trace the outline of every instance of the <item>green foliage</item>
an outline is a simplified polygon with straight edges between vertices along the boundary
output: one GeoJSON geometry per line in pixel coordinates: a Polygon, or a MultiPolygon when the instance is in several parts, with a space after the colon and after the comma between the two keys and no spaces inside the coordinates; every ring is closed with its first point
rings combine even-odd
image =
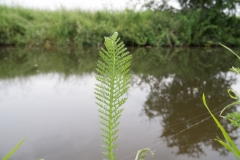
{"type": "Polygon", "coordinates": [[[178,0],[183,9],[190,9],[188,8],[195,9],[205,9],[220,10],[222,12],[225,10],[223,9],[228,9],[230,11],[235,11],[238,4],[240,4],[240,1],[238,0],[214,0],[216,1],[208,0],[178,0]]]}
{"type": "Polygon", "coordinates": [[[226,142],[225,142],[219,138],[217,137],[218,138],[214,140],[216,140],[220,143],[227,149],[235,155],[238,160],[240,160],[240,151],[232,140],[228,134],[216,118],[211,112],[208,106],[207,105],[205,97],[205,96],[203,93],[202,99],[205,106],[212,117],[221,131],[224,137],[226,142]]]}
{"type": "MultiPolygon", "coordinates": [[[[218,10],[222,12],[227,9],[229,11],[227,12],[235,13],[238,5],[240,4],[240,0],[214,0],[216,1],[208,0],[177,0],[181,7],[181,10],[185,10],[192,9],[196,10],[199,9],[203,10],[204,9],[218,10]]],[[[168,0],[144,0],[142,1],[138,0],[137,4],[139,4],[144,8],[155,10],[175,10],[168,4],[168,0]]]]}
{"type": "MultiPolygon", "coordinates": [[[[230,89],[228,91],[229,96],[233,99],[236,100],[236,101],[228,105],[221,111],[220,116],[229,120],[233,126],[240,128],[240,112],[234,112],[229,114],[225,116],[222,116],[222,113],[228,108],[232,106],[239,105],[240,103],[240,95],[234,91],[230,89]]],[[[240,57],[233,51],[229,48],[222,44],[219,45],[221,45],[231,52],[240,60],[240,57]]],[[[237,73],[240,74],[240,69],[238,68],[233,67],[229,70],[233,70],[232,71],[237,73]]]]}
{"type": "Polygon", "coordinates": [[[150,153],[153,157],[154,155],[154,153],[148,148],[143,149],[139,150],[136,156],[135,160],[143,160],[147,157],[147,153],[150,153]]]}
{"type": "MultiPolygon", "coordinates": [[[[118,38],[118,33],[114,32],[113,36],[105,37],[104,46],[105,44],[106,49],[101,48],[100,57],[103,59],[98,61],[97,67],[96,69],[99,74],[95,79],[100,83],[96,84],[95,93],[97,101],[96,103],[100,108],[98,110],[100,114],[99,116],[102,127],[100,127],[101,131],[102,141],[106,144],[101,146],[106,150],[102,153],[110,160],[117,160],[114,150],[118,144],[115,142],[118,138],[117,134],[119,130],[117,128],[120,123],[119,119],[123,110],[121,106],[126,102],[127,98],[121,98],[128,90],[130,82],[130,78],[129,69],[131,62],[132,56],[127,52],[123,42],[120,42],[120,38],[118,38]]],[[[147,156],[148,151],[153,157],[154,153],[150,149],[146,148],[145,149],[139,150],[136,156],[136,160],[144,160],[147,156]]]]}
{"type": "Polygon", "coordinates": [[[106,144],[102,146],[105,150],[104,155],[110,160],[115,160],[116,158],[114,150],[117,146],[115,142],[118,138],[117,134],[118,132],[119,119],[123,110],[121,106],[126,102],[127,98],[122,98],[123,94],[127,92],[130,82],[130,78],[129,69],[131,62],[130,63],[132,56],[125,50],[123,42],[119,42],[121,38],[118,38],[118,34],[116,31],[111,37],[105,37],[105,41],[104,46],[105,44],[106,49],[101,48],[100,55],[103,61],[98,61],[96,70],[100,75],[96,76],[96,79],[101,83],[96,84],[95,93],[97,101],[96,104],[100,107],[99,111],[100,115],[100,122],[102,125],[101,129],[102,141],[106,144]]]}
{"type": "Polygon", "coordinates": [[[126,46],[167,46],[212,45],[219,45],[215,42],[221,42],[226,44],[239,46],[240,42],[240,32],[239,27],[240,19],[232,15],[228,15],[216,10],[209,10],[205,12],[198,10],[177,11],[169,9],[161,11],[158,10],[154,11],[151,10],[137,11],[127,9],[123,11],[95,11],[95,12],[76,10],[67,10],[63,8],[56,11],[40,10],[27,9],[19,7],[14,7],[0,6],[0,45],[14,45],[32,47],[40,46],[38,47],[52,48],[56,46],[87,46],[92,45],[100,47],[103,43],[102,37],[117,29],[121,34],[122,39],[126,46]]]}
{"type": "Polygon", "coordinates": [[[231,121],[231,125],[235,126],[236,127],[240,128],[240,116],[239,112],[235,112],[228,114],[226,117],[227,119],[231,121]]]}
{"type": "Polygon", "coordinates": [[[234,91],[230,89],[228,91],[229,96],[233,99],[236,100],[236,101],[228,105],[221,111],[220,116],[229,120],[233,126],[240,128],[240,112],[236,112],[230,113],[225,116],[222,116],[223,112],[228,108],[232,106],[239,105],[240,103],[240,95],[239,95],[234,91]]]}
{"type": "MultiPolygon", "coordinates": [[[[226,46],[220,43],[220,45],[221,45],[231,52],[236,56],[237,56],[237,57],[240,61],[240,55],[239,57],[236,53],[226,46]]],[[[240,74],[240,68],[238,68],[232,67],[230,70],[239,74],[240,74]]],[[[234,93],[237,95],[235,92],[234,93]]],[[[238,97],[239,97],[239,96],[238,95],[238,97]]]]}
{"type": "MultiPolygon", "coordinates": [[[[228,134],[219,122],[211,112],[208,106],[207,106],[204,94],[203,93],[203,98],[202,96],[203,102],[204,104],[214,120],[219,128],[221,130],[226,142],[225,142],[218,138],[216,140],[221,144],[227,149],[235,155],[238,160],[240,160],[240,151],[234,143],[228,134]]],[[[225,116],[222,116],[222,113],[228,108],[232,106],[239,105],[240,103],[240,95],[238,94],[234,91],[230,89],[229,88],[228,93],[231,98],[235,100],[236,101],[228,105],[221,111],[220,116],[229,120],[233,126],[240,128],[240,112],[234,112],[229,114],[225,116]]],[[[237,54],[227,47],[221,44],[220,44],[231,52],[238,57],[239,61],[240,59],[240,58],[237,54]]],[[[240,73],[239,70],[233,67],[232,68],[231,70],[234,71],[239,74],[240,73]]]]}
{"type": "Polygon", "coordinates": [[[8,160],[17,150],[22,144],[25,140],[27,137],[26,137],[23,139],[11,150],[2,160],[8,160]]]}

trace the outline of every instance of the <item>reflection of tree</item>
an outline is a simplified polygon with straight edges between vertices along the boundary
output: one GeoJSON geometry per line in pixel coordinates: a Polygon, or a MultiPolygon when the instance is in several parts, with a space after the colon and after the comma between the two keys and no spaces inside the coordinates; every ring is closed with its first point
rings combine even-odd
{"type": "MultiPolygon", "coordinates": [[[[215,55],[211,49],[203,50],[199,50],[179,49],[175,50],[169,49],[156,49],[158,48],[149,49],[141,48],[136,50],[129,49],[133,55],[132,68],[132,72],[138,75],[142,80],[136,84],[147,83],[150,87],[150,93],[142,111],[151,119],[157,116],[162,116],[162,124],[164,128],[162,133],[161,138],[167,138],[167,143],[169,147],[178,147],[178,154],[187,154],[190,156],[199,156],[204,153],[203,145],[210,146],[221,154],[227,154],[226,150],[217,142],[213,139],[221,135],[218,128],[211,118],[206,120],[198,125],[180,134],[174,135],[184,129],[190,127],[201,120],[210,116],[202,103],[201,98],[202,92],[208,96],[208,103],[213,112],[221,110],[222,104],[229,100],[226,90],[234,82],[234,78],[226,79],[226,72],[232,66],[240,66],[237,64],[238,60],[233,55],[222,49],[214,49],[215,55]]],[[[7,50],[0,50],[0,79],[6,79],[18,77],[25,77],[34,75],[40,73],[50,73],[55,72],[62,74],[66,77],[73,74],[77,75],[94,72],[98,56],[96,49],[80,51],[82,50],[69,51],[65,50],[59,51],[43,51],[39,50],[35,51],[12,49],[7,50]]],[[[230,134],[235,128],[230,128],[225,121],[220,121],[230,134]]],[[[232,112],[236,108],[230,108],[232,112]]]]}
{"type": "MultiPolygon", "coordinates": [[[[168,83],[162,79],[159,81],[156,80],[148,97],[148,100],[145,102],[144,109],[145,114],[152,118],[156,116],[161,116],[164,129],[161,138],[167,138],[183,130],[208,117],[206,109],[203,105],[201,100],[201,96],[203,91],[209,95],[209,100],[209,104],[215,112],[220,110],[222,108],[218,106],[220,106],[229,99],[226,90],[231,82],[231,80],[227,81],[224,81],[224,77],[214,78],[207,81],[205,85],[199,80],[196,79],[195,82],[189,82],[188,80],[180,79],[179,77],[173,76],[172,81],[168,83]],[[210,88],[209,86],[215,86],[210,88]]],[[[199,156],[204,153],[202,149],[201,143],[204,143],[206,145],[211,145],[213,149],[218,151],[222,154],[227,152],[219,145],[219,143],[213,140],[216,135],[221,135],[218,129],[211,118],[199,124],[181,134],[174,136],[167,140],[168,146],[171,147],[178,146],[179,148],[178,154],[187,154],[190,156],[199,156]]],[[[231,132],[233,128],[228,128],[226,121],[222,121],[222,123],[227,130],[231,132]]],[[[234,109],[232,107],[232,112],[234,109]]]]}
{"type": "MultiPolygon", "coordinates": [[[[223,104],[230,99],[227,93],[227,88],[230,88],[231,84],[235,81],[234,77],[227,77],[227,71],[236,60],[228,53],[215,54],[209,53],[197,53],[187,52],[183,53],[179,52],[170,58],[166,58],[161,64],[157,65],[153,63],[148,69],[150,74],[141,74],[142,81],[138,84],[144,82],[150,85],[150,92],[144,105],[143,111],[150,119],[158,116],[162,117],[163,132],[162,133],[161,138],[165,138],[169,147],[178,147],[178,151],[177,154],[186,154],[192,157],[198,157],[203,154],[204,154],[203,145],[211,147],[222,155],[226,155],[227,151],[216,140],[215,142],[216,135],[220,136],[222,135],[214,122],[211,118],[205,119],[211,115],[209,115],[201,100],[202,93],[206,93],[208,103],[214,113],[219,111],[227,104],[223,104]],[[179,135],[178,133],[186,128],[190,128],[179,135]],[[192,126],[202,120],[205,120],[192,128],[192,126]],[[227,62],[232,60],[232,64],[227,62]]],[[[232,134],[236,129],[229,126],[227,122],[221,119],[221,122],[233,139],[237,139],[232,134]]],[[[233,106],[228,112],[237,110],[233,106]]]]}
{"type": "Polygon", "coordinates": [[[72,74],[77,74],[90,73],[94,71],[98,57],[97,50],[96,48],[88,49],[80,50],[82,49],[74,50],[63,49],[55,50],[49,50],[47,51],[38,49],[34,50],[21,49],[15,48],[10,48],[8,49],[0,49],[0,78],[11,78],[19,76],[24,77],[34,75],[40,73],[47,73],[56,72],[62,74],[66,77],[72,74]]]}
{"type": "Polygon", "coordinates": [[[51,50],[33,49],[31,50],[19,48],[1,48],[0,51],[0,101],[7,93],[9,87],[18,85],[22,87],[22,94],[24,90],[27,94],[29,89],[28,83],[32,81],[30,77],[40,74],[45,74],[52,73],[52,77],[55,73],[60,74],[58,82],[58,86],[61,82],[61,79],[66,80],[71,77],[71,83],[74,77],[71,75],[76,75],[76,81],[81,81],[82,74],[88,75],[93,72],[98,58],[97,49],[95,48],[81,50],[81,48],[76,50],[61,49],[57,50],[51,50]]]}

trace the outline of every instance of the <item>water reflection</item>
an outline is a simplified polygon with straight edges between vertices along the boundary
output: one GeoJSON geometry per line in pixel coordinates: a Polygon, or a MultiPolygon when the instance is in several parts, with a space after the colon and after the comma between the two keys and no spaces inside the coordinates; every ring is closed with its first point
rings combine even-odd
{"type": "MultiPolygon", "coordinates": [[[[228,151],[224,148],[216,141],[214,139],[217,135],[221,138],[221,133],[213,121],[209,116],[201,100],[202,93],[206,93],[208,103],[212,111],[217,114],[226,104],[230,103],[230,99],[227,93],[227,89],[236,81],[235,75],[229,76],[228,70],[235,61],[230,54],[224,53],[219,53],[211,54],[206,51],[201,53],[197,49],[196,51],[184,50],[185,53],[179,52],[168,53],[168,55],[175,55],[171,57],[166,56],[159,65],[152,64],[153,68],[149,69],[150,73],[142,74],[140,85],[143,83],[149,84],[150,92],[144,105],[143,112],[151,119],[160,116],[161,118],[161,123],[163,127],[163,131],[159,138],[165,138],[168,146],[178,148],[177,155],[185,154],[191,157],[199,157],[204,154],[203,145],[212,147],[212,149],[218,151],[222,155],[226,155],[228,151]],[[188,128],[190,128],[180,135],[179,133],[188,128]],[[231,63],[227,62],[231,59],[231,63]]],[[[235,128],[229,126],[227,122],[222,119],[220,120],[224,127],[234,140],[238,139],[234,134],[235,128]]],[[[232,107],[227,112],[229,113],[237,110],[236,108],[232,107]]],[[[143,56],[142,59],[149,59],[143,56]]]]}
{"type": "Polygon", "coordinates": [[[57,73],[62,74],[66,77],[70,75],[76,74],[77,75],[94,72],[94,68],[95,68],[98,57],[96,48],[84,49],[80,48],[75,50],[58,50],[50,51],[40,50],[36,50],[18,49],[11,48],[5,49],[0,50],[0,78],[12,78],[17,76],[24,77],[34,75],[40,73],[50,73],[54,72],[57,73]]]}
{"type": "MultiPolygon", "coordinates": [[[[149,134],[132,142],[125,142],[119,154],[124,157],[138,149],[149,146],[156,143],[160,140],[166,139],[166,144],[170,149],[175,148],[175,155],[184,155],[184,159],[193,159],[209,153],[206,148],[208,147],[222,155],[227,155],[227,152],[215,139],[217,135],[221,138],[221,133],[207,112],[201,101],[202,92],[206,94],[208,103],[213,112],[217,113],[230,99],[226,91],[236,82],[236,77],[228,71],[231,66],[239,66],[238,60],[230,53],[222,49],[147,49],[143,48],[135,49],[129,48],[130,52],[133,54],[132,69],[132,75],[131,87],[137,88],[133,93],[129,93],[129,103],[126,107],[127,116],[122,120],[123,128],[128,129],[125,139],[131,133],[138,134],[148,130],[143,126],[141,117],[146,116],[149,121],[158,120],[160,124],[153,125],[158,130],[162,128],[159,133],[155,132],[152,137],[159,136],[148,145],[144,140],[150,141],[149,134]],[[140,147],[135,141],[141,143],[144,147],[140,147]],[[135,148],[133,150],[130,146],[136,143],[135,148]],[[139,89],[144,89],[144,94],[140,93],[139,89]],[[130,100],[135,96],[136,99],[130,100]],[[139,112],[142,112],[139,118],[139,112]],[[190,128],[183,132],[186,128],[190,128]]],[[[30,125],[34,133],[39,133],[39,136],[34,134],[35,138],[28,138],[40,144],[34,147],[28,157],[21,155],[19,159],[29,159],[33,157],[41,157],[41,155],[51,155],[55,153],[64,152],[81,148],[87,148],[100,143],[97,119],[97,111],[93,101],[87,102],[90,99],[94,99],[93,91],[94,85],[94,76],[96,64],[98,57],[97,50],[93,48],[51,51],[39,50],[22,50],[13,49],[0,50],[0,94],[1,110],[5,108],[9,114],[12,106],[16,111],[12,116],[22,120],[24,136],[30,125]],[[21,104],[20,92],[28,96],[20,107],[16,107],[14,103],[21,104]],[[34,122],[36,126],[42,126],[45,130],[35,128],[30,124],[29,120],[34,122]],[[92,129],[85,125],[86,120],[91,124],[92,129]],[[51,122],[45,123],[40,120],[44,118],[51,122]],[[80,140],[82,144],[76,143],[76,139],[80,140]],[[44,136],[46,129],[48,133],[44,136]],[[23,117],[18,116],[23,113],[23,117]],[[29,117],[24,120],[24,116],[29,117]],[[83,128],[88,132],[83,132],[83,128]],[[21,86],[17,89],[16,90],[16,86],[21,86]],[[60,149],[59,150],[59,146],[64,146],[60,149]],[[6,94],[9,90],[9,96],[6,94]],[[65,110],[69,110],[68,114],[65,110]],[[15,95],[10,94],[14,92],[15,95]],[[78,106],[81,104],[82,108],[78,106]]],[[[70,159],[91,159],[91,155],[91,151],[72,154],[70,159]]],[[[237,128],[231,128],[226,121],[221,120],[221,122],[234,140],[238,140],[235,134],[237,128]]],[[[92,159],[98,159],[101,155],[101,149],[97,148],[95,158],[92,159]]],[[[14,126],[12,118],[4,117],[14,126]]],[[[61,156],[62,160],[67,159],[68,154],[61,156]]],[[[233,107],[226,112],[231,112],[237,109],[233,107]]],[[[0,151],[0,156],[6,152],[0,151]]],[[[160,159],[161,155],[156,157],[160,159]]],[[[217,159],[220,157],[213,157],[217,159]]]]}

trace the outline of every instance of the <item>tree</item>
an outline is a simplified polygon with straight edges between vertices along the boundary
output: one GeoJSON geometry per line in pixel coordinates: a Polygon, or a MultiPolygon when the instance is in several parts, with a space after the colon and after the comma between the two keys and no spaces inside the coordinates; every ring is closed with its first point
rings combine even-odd
{"type": "Polygon", "coordinates": [[[155,10],[164,10],[169,8],[168,1],[170,0],[144,0],[142,6],[144,8],[155,10]]]}
{"type": "MultiPolygon", "coordinates": [[[[202,9],[200,10],[209,9],[214,9],[219,10],[222,12],[224,11],[230,13],[235,13],[237,8],[240,4],[240,0],[177,0],[181,7],[181,10],[196,9],[202,9]]],[[[143,8],[145,8],[155,10],[159,10],[172,9],[173,7],[169,5],[169,0],[144,0],[142,4],[141,4],[143,8]]],[[[140,3],[141,0],[137,1],[140,3]]]]}
{"type": "Polygon", "coordinates": [[[219,10],[223,12],[224,11],[231,12],[235,12],[237,8],[237,7],[240,3],[240,0],[199,0],[178,0],[179,4],[181,5],[182,9],[202,9],[200,10],[207,9],[214,9],[219,10]]]}

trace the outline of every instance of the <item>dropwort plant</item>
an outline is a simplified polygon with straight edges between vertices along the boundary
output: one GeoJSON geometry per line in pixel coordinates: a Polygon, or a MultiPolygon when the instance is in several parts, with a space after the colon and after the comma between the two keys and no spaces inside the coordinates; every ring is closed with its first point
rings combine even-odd
{"type": "MultiPolygon", "coordinates": [[[[118,138],[117,134],[119,130],[117,127],[120,124],[119,119],[123,110],[122,105],[126,102],[127,98],[122,98],[123,95],[128,91],[130,83],[130,74],[129,74],[132,56],[126,50],[124,43],[120,42],[120,38],[118,38],[118,34],[116,31],[111,37],[105,37],[104,46],[105,44],[106,49],[101,48],[100,57],[103,59],[98,61],[97,67],[96,69],[99,74],[96,78],[99,83],[96,84],[95,93],[97,101],[96,104],[100,107],[99,111],[100,123],[102,124],[101,131],[102,141],[106,144],[102,146],[106,152],[102,153],[110,160],[117,160],[114,150],[118,144],[115,142],[118,138]]],[[[154,154],[150,149],[146,148],[138,151],[135,160],[144,160],[147,156],[147,152],[154,156],[154,154]]]]}
{"type": "Polygon", "coordinates": [[[129,87],[130,81],[129,67],[130,67],[132,55],[131,57],[124,46],[123,42],[120,42],[120,38],[118,38],[118,34],[116,31],[111,37],[105,37],[104,46],[105,44],[106,49],[101,48],[100,54],[102,61],[99,60],[97,66],[96,70],[100,75],[96,76],[96,80],[100,83],[96,84],[95,93],[97,101],[96,104],[100,107],[99,111],[100,123],[102,124],[101,131],[102,141],[106,144],[102,146],[106,151],[102,153],[110,160],[116,160],[116,156],[114,150],[118,146],[115,142],[118,138],[117,134],[119,129],[117,129],[119,123],[119,119],[123,110],[122,105],[126,102],[127,98],[121,98],[127,91],[129,87]]]}

